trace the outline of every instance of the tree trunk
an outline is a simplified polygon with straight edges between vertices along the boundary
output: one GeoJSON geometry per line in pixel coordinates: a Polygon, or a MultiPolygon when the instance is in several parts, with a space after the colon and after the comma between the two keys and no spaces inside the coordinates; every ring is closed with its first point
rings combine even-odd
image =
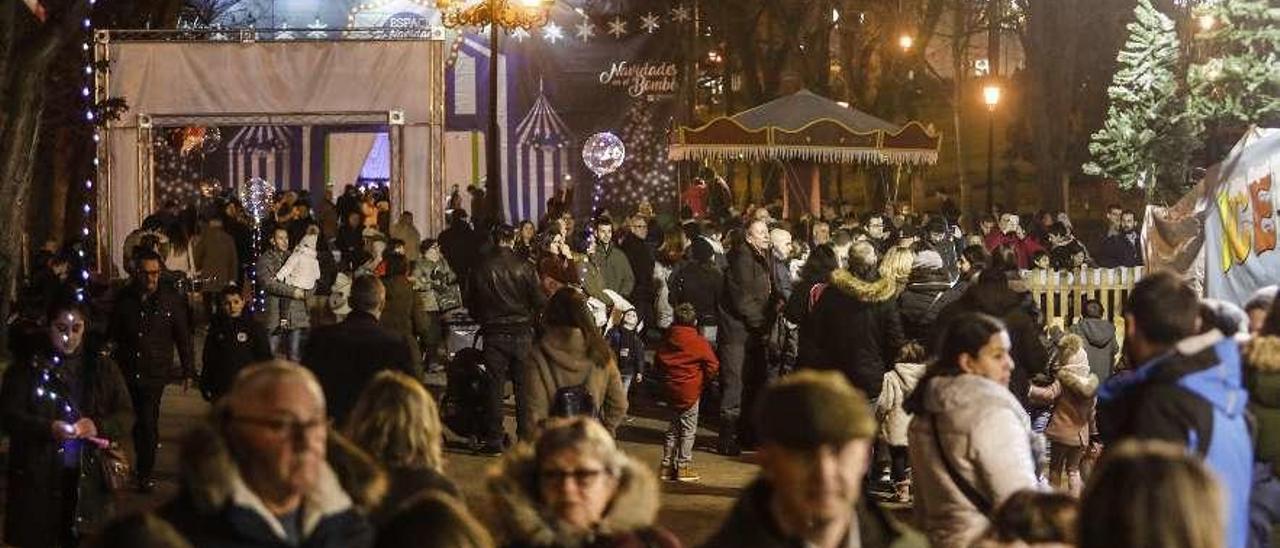
{"type": "Polygon", "coordinates": [[[954,138],[956,180],[960,190],[960,209],[963,215],[971,215],[971,190],[967,181],[964,158],[962,117],[961,110],[964,103],[964,95],[966,84],[969,35],[968,30],[968,11],[966,3],[962,0],[953,3],[952,54],[953,82],[952,115],[954,138]]]}

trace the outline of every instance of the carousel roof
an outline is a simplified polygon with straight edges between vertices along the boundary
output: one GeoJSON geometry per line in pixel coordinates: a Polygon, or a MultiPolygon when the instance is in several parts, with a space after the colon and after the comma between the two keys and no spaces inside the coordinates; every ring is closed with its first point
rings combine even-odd
{"type": "Polygon", "coordinates": [[[517,127],[516,132],[520,143],[535,146],[557,146],[566,145],[573,141],[574,137],[568,126],[555,111],[546,97],[540,81],[539,86],[539,94],[534,104],[526,116],[517,127]]]}
{"type": "Polygon", "coordinates": [[[942,137],[933,128],[914,121],[900,126],[804,90],[727,117],[719,117],[698,128],[680,127],[668,151],[672,160],[735,159],[756,160],[800,160],[824,163],[935,164],[942,137]]]}

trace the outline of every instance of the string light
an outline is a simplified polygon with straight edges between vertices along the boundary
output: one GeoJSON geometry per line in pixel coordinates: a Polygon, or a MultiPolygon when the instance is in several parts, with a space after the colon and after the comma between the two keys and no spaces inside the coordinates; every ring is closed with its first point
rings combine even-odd
{"type": "MultiPolygon", "coordinates": [[[[95,245],[92,226],[95,221],[92,202],[95,198],[94,179],[100,166],[101,140],[99,127],[106,122],[96,112],[97,104],[105,98],[101,95],[106,91],[99,87],[94,67],[95,56],[98,44],[93,28],[92,13],[82,20],[85,36],[81,51],[84,64],[84,80],[81,90],[81,96],[85,102],[85,120],[89,124],[94,144],[94,155],[92,161],[93,173],[85,179],[83,187],[83,202],[81,206],[81,238],[77,251],[80,283],[75,286],[75,299],[82,304],[86,299],[86,289],[91,280],[91,269],[96,261],[96,252],[92,259],[86,255],[85,250],[95,245]]],[[[89,0],[90,9],[95,5],[96,0],[89,0]]],[[[59,359],[55,355],[53,363],[59,363],[59,359]]],[[[69,314],[68,321],[72,320],[69,314]]]]}

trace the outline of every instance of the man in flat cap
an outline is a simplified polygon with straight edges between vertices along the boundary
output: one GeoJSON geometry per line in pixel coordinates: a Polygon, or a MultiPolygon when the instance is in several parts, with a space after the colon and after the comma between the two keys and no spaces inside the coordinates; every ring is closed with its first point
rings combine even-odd
{"type": "Polygon", "coordinates": [[[804,370],[772,382],[754,411],[760,444],[758,458],[762,473],[744,492],[717,534],[705,546],[710,547],[881,548],[904,548],[927,545],[921,535],[894,521],[872,501],[862,499],[862,482],[869,465],[876,424],[868,401],[837,371],[804,370]]]}

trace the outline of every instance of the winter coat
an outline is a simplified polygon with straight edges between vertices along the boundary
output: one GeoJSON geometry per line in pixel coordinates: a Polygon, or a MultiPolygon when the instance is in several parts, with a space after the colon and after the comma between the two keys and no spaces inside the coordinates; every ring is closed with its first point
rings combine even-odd
{"type": "MultiPolygon", "coordinates": [[[[780,531],[770,508],[773,488],[765,478],[754,480],[742,493],[718,531],[704,544],[704,548],[804,548],[811,545],[799,538],[788,538],[780,531]]],[[[854,507],[857,522],[858,544],[861,548],[912,548],[929,546],[924,537],[918,532],[899,522],[879,507],[875,501],[863,495],[854,507]]]]}
{"type": "Polygon", "coordinates": [[[1026,287],[1019,279],[1006,281],[1002,280],[983,279],[970,285],[961,298],[941,310],[936,325],[940,328],[935,330],[935,348],[943,329],[951,319],[963,313],[980,312],[999,318],[1004,322],[1011,339],[1013,357],[1015,365],[1008,388],[1026,406],[1031,377],[1046,370],[1049,359],[1048,351],[1041,339],[1043,326],[1040,321],[1039,310],[1026,287]]]}
{"type": "Polygon", "coordinates": [[[386,296],[384,308],[379,318],[379,324],[385,329],[401,337],[408,346],[412,369],[417,370],[421,364],[421,353],[416,334],[426,327],[417,324],[417,320],[423,318],[421,304],[413,290],[412,284],[407,277],[402,275],[383,278],[386,296]]]}
{"type": "Polygon", "coordinates": [[[424,311],[431,312],[438,312],[451,310],[461,305],[461,296],[457,277],[445,260],[435,261],[429,261],[424,256],[413,263],[413,268],[411,278],[417,298],[424,311]]]}
{"type": "Polygon", "coordinates": [[[470,313],[485,329],[495,332],[502,330],[516,330],[527,331],[539,314],[546,299],[537,276],[530,264],[516,256],[509,248],[499,248],[474,269],[465,302],[470,313]]]}
{"type": "Polygon", "coordinates": [[[645,241],[627,232],[620,240],[617,246],[625,255],[633,277],[633,286],[630,293],[619,292],[634,302],[638,302],[642,300],[648,301],[654,299],[656,292],[656,286],[654,282],[654,273],[656,262],[653,250],[645,241]]]}
{"type": "Polygon", "coordinates": [[[628,375],[643,375],[645,371],[645,352],[644,343],[639,333],[633,329],[628,329],[621,326],[614,326],[608,330],[605,336],[617,359],[618,368],[621,374],[628,375]]]}
{"type": "Polygon", "coordinates": [[[627,547],[677,548],[682,545],[671,533],[655,524],[660,503],[657,481],[647,465],[630,456],[626,457],[618,478],[617,489],[599,524],[585,536],[566,530],[547,508],[542,507],[538,487],[538,462],[531,447],[524,445],[506,453],[487,482],[488,507],[492,508],[495,522],[491,528],[501,546],[514,547],[580,548],[627,547]]]}
{"type": "Polygon", "coordinates": [[[149,297],[139,284],[132,284],[121,290],[114,305],[109,328],[115,347],[113,357],[128,382],[152,385],[162,385],[176,380],[195,377],[193,340],[187,301],[168,285],[162,283],[149,297]],[[179,360],[176,365],[173,359],[176,346],[179,360]]]}
{"type": "Polygon", "coordinates": [[[876,413],[880,428],[879,437],[891,446],[905,447],[908,443],[908,430],[913,416],[904,410],[905,402],[915,390],[926,369],[927,364],[901,362],[896,364],[892,370],[884,375],[882,387],[876,403],[876,413]]]}
{"type": "Polygon", "coordinates": [[[718,315],[723,294],[724,274],[711,263],[702,263],[695,261],[687,261],[676,267],[668,278],[668,302],[673,306],[683,303],[691,303],[697,313],[699,325],[705,327],[718,325],[718,315]]]}
{"type": "Polygon", "coordinates": [[[589,297],[598,301],[607,307],[614,306],[613,300],[606,292],[606,287],[603,274],[599,264],[589,260],[585,254],[575,254],[574,261],[575,275],[584,293],[589,297]]]}
{"type": "Polygon", "coordinates": [[[627,298],[635,288],[636,279],[626,254],[615,245],[598,245],[595,252],[589,258],[590,262],[599,268],[602,276],[605,288],[612,290],[627,298]]]}
{"type": "Polygon", "coordinates": [[[602,366],[594,362],[587,354],[587,344],[581,330],[571,327],[547,327],[531,349],[522,373],[523,381],[520,390],[524,391],[528,416],[521,423],[535,425],[549,417],[555,394],[559,388],[583,385],[593,398],[600,421],[610,432],[614,431],[627,412],[628,402],[616,363],[612,360],[602,366]]]}
{"type": "Polygon", "coordinates": [[[733,341],[750,333],[763,337],[772,325],[774,311],[771,306],[773,302],[773,292],[771,260],[768,255],[760,253],[747,243],[735,247],[728,255],[728,267],[725,273],[722,294],[720,300],[722,311],[720,325],[726,327],[723,333],[724,340],[733,341]]]}
{"type": "Polygon", "coordinates": [[[1103,268],[1130,267],[1143,265],[1140,237],[1136,231],[1128,232],[1110,232],[1103,238],[1100,252],[1097,258],[1098,265],[1103,268]]]}
{"type": "Polygon", "coordinates": [[[1249,410],[1256,422],[1255,460],[1272,465],[1275,476],[1280,476],[1280,336],[1256,336],[1245,347],[1246,358],[1245,385],[1249,392],[1249,410]]]}
{"type": "Polygon", "coordinates": [[[884,374],[895,361],[904,341],[900,317],[892,289],[881,283],[869,283],[859,279],[844,269],[832,273],[830,286],[822,293],[811,315],[813,334],[812,340],[800,342],[802,347],[808,344],[815,345],[816,363],[799,363],[801,367],[840,370],[852,384],[871,398],[878,397],[882,386],[884,374]]]}
{"type": "Polygon", "coordinates": [[[1017,399],[1002,385],[977,375],[937,376],[921,385],[924,412],[917,414],[911,424],[908,437],[916,517],[935,548],[966,547],[986,530],[990,521],[957,485],[937,450],[941,447],[956,473],[981,494],[993,509],[1016,491],[1035,488],[1037,483],[1032,447],[1032,432],[1028,416],[1017,399]]]}
{"type": "Polygon", "coordinates": [[[452,223],[449,228],[441,232],[438,240],[442,254],[452,270],[463,280],[468,280],[472,270],[481,263],[481,248],[484,238],[473,230],[471,226],[464,221],[458,220],[452,223]]]}
{"type": "Polygon", "coordinates": [[[318,282],[322,276],[316,246],[317,237],[313,235],[305,235],[299,242],[274,277],[277,282],[281,282],[291,286],[311,291],[315,289],[318,282]]]}
{"type": "MultiPolygon", "coordinates": [[[[287,548],[283,527],[248,487],[221,434],[209,426],[201,425],[189,432],[183,441],[178,495],[159,509],[156,515],[167,521],[193,545],[199,548],[287,548]]],[[[352,498],[343,489],[333,468],[327,463],[322,463],[316,485],[303,497],[301,522],[302,548],[355,548],[372,546],[373,530],[366,518],[353,505],[352,498]]]]}
{"type": "Polygon", "coordinates": [[[232,318],[221,314],[214,317],[209,326],[203,353],[200,387],[206,398],[212,401],[226,393],[239,370],[248,364],[271,359],[272,353],[267,332],[261,324],[245,317],[232,318]]]}
{"type": "Polygon", "coordinates": [[[390,238],[397,239],[405,243],[405,258],[411,263],[419,258],[419,245],[423,239],[413,223],[407,223],[402,221],[398,221],[390,227],[389,234],[390,238]]]}
{"type": "Polygon", "coordinates": [[[943,307],[942,297],[951,286],[946,270],[913,270],[905,288],[898,298],[898,306],[901,316],[904,336],[907,340],[928,342],[934,336],[938,316],[943,307]]]}
{"type": "Polygon", "coordinates": [[[700,333],[697,327],[680,325],[674,325],[669,328],[655,355],[655,361],[663,378],[669,403],[677,410],[686,410],[699,401],[703,388],[707,382],[717,376],[719,369],[719,360],[710,344],[700,333]]]}
{"type": "Polygon", "coordinates": [[[363,229],[359,227],[354,228],[344,223],[338,230],[335,240],[335,246],[342,255],[343,270],[351,271],[365,260],[363,247],[364,243],[362,233],[363,229]]]}
{"type": "Polygon", "coordinates": [[[1110,444],[1123,439],[1159,439],[1185,446],[1202,456],[1209,468],[1217,474],[1227,497],[1228,533],[1226,547],[1241,548],[1246,545],[1248,504],[1253,458],[1253,448],[1245,413],[1249,398],[1244,386],[1240,350],[1236,342],[1214,330],[1178,341],[1172,351],[1152,359],[1136,368],[1129,374],[1114,377],[1103,384],[1098,394],[1098,424],[1104,443],[1110,444]]]}
{"type": "Polygon", "coordinates": [[[1080,336],[1085,343],[1084,348],[1088,357],[1090,371],[1101,380],[1105,380],[1111,377],[1116,359],[1120,349],[1116,337],[1116,326],[1111,322],[1104,319],[1088,318],[1083,318],[1071,327],[1070,331],[1080,336]]]}
{"type": "Polygon", "coordinates": [[[307,299],[311,292],[276,280],[276,276],[287,260],[286,252],[273,248],[260,253],[256,269],[258,288],[265,293],[263,310],[256,318],[271,332],[283,327],[289,329],[303,329],[311,327],[307,299]],[[295,298],[295,288],[303,290],[303,298],[295,298]]]}
{"type": "MultiPolygon", "coordinates": [[[[127,444],[134,417],[129,393],[122,375],[108,355],[94,348],[85,347],[78,360],[61,357],[61,365],[49,366],[54,355],[46,341],[34,344],[35,351],[18,355],[5,372],[0,390],[0,411],[9,440],[4,539],[7,544],[28,547],[60,546],[66,532],[62,520],[64,508],[74,500],[75,531],[78,537],[90,532],[111,514],[113,498],[104,486],[99,451],[89,441],[73,440],[58,444],[51,438],[51,424],[55,419],[71,423],[82,416],[92,419],[100,437],[127,444]],[[76,483],[70,486],[62,479],[68,464],[64,462],[64,451],[77,451],[79,459],[70,466],[78,470],[76,483]],[[62,397],[79,391],[70,416],[61,406],[63,402],[44,397],[49,389],[58,391],[62,397]],[[42,381],[46,372],[51,375],[51,381],[42,381]]],[[[35,336],[48,337],[43,330],[35,336]]]]}
{"type": "Polygon", "coordinates": [[[422,467],[391,466],[386,469],[388,490],[381,500],[377,510],[371,517],[375,524],[381,525],[392,519],[403,504],[423,492],[443,493],[462,501],[463,496],[456,484],[448,477],[442,473],[433,469],[422,467]]]}
{"type": "Polygon", "coordinates": [[[1046,437],[1053,443],[1073,447],[1088,446],[1090,437],[1090,427],[1092,422],[1099,379],[1082,363],[1061,366],[1055,376],[1061,388],[1053,407],[1053,412],[1045,432],[1046,437]]]}
{"type": "Polygon", "coordinates": [[[354,310],[341,323],[317,328],[311,333],[303,350],[302,363],[315,374],[325,393],[328,415],[342,425],[364,387],[382,370],[392,369],[419,378],[418,372],[414,368],[409,346],[404,337],[379,325],[378,319],[366,312],[354,310]]]}
{"type": "Polygon", "coordinates": [[[234,238],[221,226],[207,226],[193,249],[195,265],[202,275],[208,279],[205,288],[206,292],[217,292],[239,279],[239,257],[234,238]]]}

